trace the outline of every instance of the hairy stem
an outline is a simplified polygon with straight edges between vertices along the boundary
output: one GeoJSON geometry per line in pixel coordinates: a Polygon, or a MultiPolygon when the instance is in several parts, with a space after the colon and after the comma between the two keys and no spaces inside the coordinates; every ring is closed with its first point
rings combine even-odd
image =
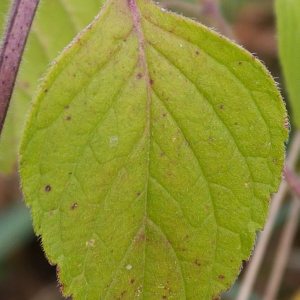
{"type": "Polygon", "coordinates": [[[6,32],[5,32],[0,53],[0,136],[2,131],[9,104],[11,97],[23,52],[29,32],[39,1],[40,0],[15,0],[12,6],[7,26],[6,32]]]}

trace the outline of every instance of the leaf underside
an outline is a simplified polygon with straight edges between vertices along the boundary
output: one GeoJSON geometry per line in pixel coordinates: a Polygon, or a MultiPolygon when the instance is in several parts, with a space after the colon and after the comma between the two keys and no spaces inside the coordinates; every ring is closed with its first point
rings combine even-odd
{"type": "Polygon", "coordinates": [[[262,228],[267,215],[270,193],[275,192],[280,181],[283,163],[284,145],[287,136],[285,108],[272,79],[260,62],[245,51],[212,31],[190,20],[165,12],[148,0],[110,0],[92,24],[62,53],[41,84],[28,119],[21,147],[20,169],[23,189],[27,204],[31,207],[36,235],[42,235],[43,246],[50,262],[58,265],[63,294],[72,294],[75,299],[216,299],[221,291],[229,288],[239,272],[241,262],[249,257],[255,238],[255,231],[262,228]]]}

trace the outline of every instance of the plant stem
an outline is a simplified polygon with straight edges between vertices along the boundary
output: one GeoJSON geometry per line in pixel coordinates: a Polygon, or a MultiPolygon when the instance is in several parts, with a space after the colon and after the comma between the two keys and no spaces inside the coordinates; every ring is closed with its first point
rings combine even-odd
{"type": "Polygon", "coordinates": [[[197,17],[197,20],[201,14],[201,6],[199,5],[187,3],[181,1],[173,0],[163,0],[159,2],[159,4],[160,6],[171,10],[177,11],[177,10],[185,12],[190,15],[197,17]]]}
{"type": "MultiPolygon", "coordinates": [[[[246,300],[248,299],[252,289],[263,258],[266,250],[267,245],[271,236],[272,230],[281,204],[288,190],[288,185],[286,181],[282,180],[281,184],[278,191],[272,198],[270,210],[269,214],[264,230],[260,233],[257,245],[254,252],[249,265],[246,270],[242,285],[237,297],[236,300],[246,300]]],[[[300,143],[300,131],[298,131],[293,139],[289,154],[286,161],[287,166],[293,169],[294,164],[295,164],[299,155],[300,143]]]]}
{"type": "Polygon", "coordinates": [[[280,241],[274,261],[273,267],[271,271],[271,275],[267,285],[266,291],[264,295],[263,300],[274,300],[278,292],[283,275],[290,251],[297,229],[298,225],[300,210],[300,201],[294,196],[290,209],[289,217],[287,223],[286,223],[281,236],[280,241]]]}
{"type": "Polygon", "coordinates": [[[234,39],[234,35],[230,27],[227,23],[225,19],[223,17],[220,11],[219,0],[199,0],[199,1],[202,6],[202,15],[207,17],[206,18],[211,21],[210,22],[210,26],[214,27],[222,34],[226,36],[231,39],[234,39]]]}
{"type": "Polygon", "coordinates": [[[6,116],[19,67],[26,42],[29,32],[39,1],[40,0],[15,0],[12,6],[6,31],[4,36],[0,53],[0,136],[2,131],[4,122],[6,116]]]}
{"type": "Polygon", "coordinates": [[[295,195],[291,204],[289,217],[287,222],[283,230],[280,241],[274,261],[273,267],[271,271],[271,275],[267,285],[266,291],[263,300],[271,300],[275,299],[279,289],[282,278],[288,258],[294,237],[296,233],[300,212],[300,183],[297,177],[289,167],[285,166],[284,174],[287,182],[295,195]]]}
{"type": "Polygon", "coordinates": [[[300,200],[300,182],[297,177],[295,173],[286,165],[284,171],[284,175],[287,182],[297,198],[300,200]]]}

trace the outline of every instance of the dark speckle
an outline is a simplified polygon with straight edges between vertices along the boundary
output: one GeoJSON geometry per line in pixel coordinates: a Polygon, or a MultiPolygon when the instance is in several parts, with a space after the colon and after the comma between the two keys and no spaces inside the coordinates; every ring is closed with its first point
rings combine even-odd
{"type": "Polygon", "coordinates": [[[121,292],[121,297],[124,297],[126,292],[125,290],[121,292]]]}
{"type": "Polygon", "coordinates": [[[69,105],[68,105],[63,108],[67,110],[68,108],[69,110],[69,105]]]}
{"type": "Polygon", "coordinates": [[[72,120],[71,119],[71,116],[67,116],[66,119],[68,121],[72,120]]]}
{"type": "Polygon", "coordinates": [[[75,210],[78,206],[77,202],[75,203],[71,206],[71,210],[75,210]]]}
{"type": "Polygon", "coordinates": [[[168,115],[165,113],[163,113],[162,116],[165,117],[168,115]]]}
{"type": "Polygon", "coordinates": [[[152,79],[150,79],[150,84],[153,85],[154,84],[154,80],[152,79]]]}
{"type": "Polygon", "coordinates": [[[209,141],[213,142],[211,141],[213,141],[215,140],[211,137],[210,136],[209,141]]]}
{"type": "Polygon", "coordinates": [[[142,74],[140,73],[137,74],[137,79],[141,79],[142,78],[142,74]]]}
{"type": "Polygon", "coordinates": [[[163,157],[164,155],[163,151],[162,153],[161,151],[160,156],[163,157]]]}
{"type": "Polygon", "coordinates": [[[194,52],[197,54],[195,55],[199,55],[199,51],[194,52]]]}
{"type": "Polygon", "coordinates": [[[45,190],[46,192],[50,192],[51,191],[51,187],[52,186],[49,185],[45,186],[45,190]]]}
{"type": "Polygon", "coordinates": [[[242,62],[240,61],[237,63],[240,65],[242,65],[242,62]]]}
{"type": "Polygon", "coordinates": [[[223,280],[225,277],[222,275],[220,275],[217,277],[221,280],[223,280]]]}
{"type": "Polygon", "coordinates": [[[197,258],[194,262],[194,264],[198,266],[199,268],[201,265],[200,263],[197,258]]]}
{"type": "Polygon", "coordinates": [[[162,299],[166,299],[168,298],[164,295],[163,294],[162,299]]]}
{"type": "Polygon", "coordinates": [[[275,158],[271,161],[276,162],[277,162],[277,159],[275,158]]]}
{"type": "Polygon", "coordinates": [[[44,92],[47,93],[48,91],[48,89],[44,89],[44,92]]]}
{"type": "Polygon", "coordinates": [[[135,281],[136,280],[132,278],[130,281],[130,282],[132,285],[135,281]]]}
{"type": "Polygon", "coordinates": [[[220,105],[219,108],[222,109],[224,108],[224,105],[220,105]]]}

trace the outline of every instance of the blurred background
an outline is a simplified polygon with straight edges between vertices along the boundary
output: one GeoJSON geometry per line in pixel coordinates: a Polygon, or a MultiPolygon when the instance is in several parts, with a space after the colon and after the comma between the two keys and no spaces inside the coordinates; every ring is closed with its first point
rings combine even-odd
{"type": "MultiPolygon", "coordinates": [[[[63,299],[60,294],[56,277],[56,269],[48,264],[41,248],[39,239],[33,233],[29,210],[24,204],[19,187],[17,168],[16,166],[14,172],[8,176],[0,175],[0,299],[7,300],[56,300],[63,299]]],[[[192,18],[201,22],[232,38],[263,61],[275,79],[279,83],[284,98],[285,94],[284,84],[278,57],[276,34],[276,28],[273,4],[272,0],[220,0],[222,14],[229,27],[220,26],[219,21],[214,18],[210,10],[203,11],[203,1],[191,0],[162,0],[159,4],[168,9],[192,18]]],[[[292,247],[277,299],[282,300],[295,300],[300,299],[300,232],[299,227],[292,247]]],[[[276,248],[280,242],[282,227],[288,217],[288,210],[290,203],[290,196],[287,196],[282,207],[274,228],[272,239],[266,254],[250,300],[260,300],[270,273],[276,248]]],[[[236,282],[230,291],[222,294],[221,299],[235,299],[244,271],[247,267],[247,263],[244,263],[244,269],[236,282]]],[[[0,0],[0,14],[5,14],[7,7],[2,5],[0,0]]]]}

